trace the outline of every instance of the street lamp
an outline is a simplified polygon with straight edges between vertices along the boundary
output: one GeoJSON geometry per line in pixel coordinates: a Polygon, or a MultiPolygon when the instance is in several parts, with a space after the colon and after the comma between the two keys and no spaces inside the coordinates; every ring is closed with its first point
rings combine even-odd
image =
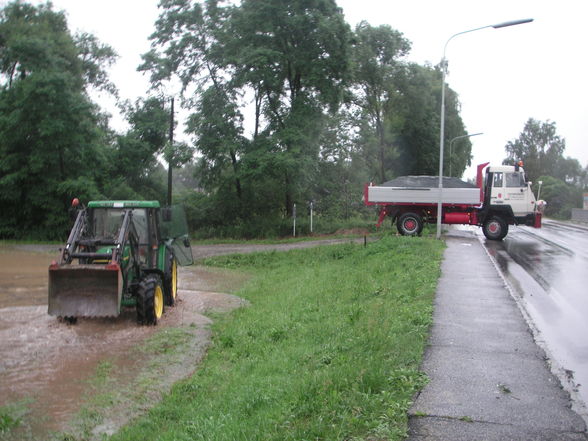
{"type": "Polygon", "coordinates": [[[484,134],[482,132],[468,135],[464,135],[455,137],[450,141],[449,156],[449,176],[452,176],[451,168],[452,148],[454,141],[465,138],[481,135],[484,134]]]}
{"type": "Polygon", "coordinates": [[[441,63],[442,73],[442,85],[441,108],[440,135],[439,173],[439,181],[438,185],[439,191],[437,213],[437,227],[436,238],[440,240],[441,230],[442,206],[442,189],[443,161],[444,139],[445,111],[445,90],[446,64],[446,49],[449,42],[454,38],[460,35],[487,28],[491,28],[498,29],[511,26],[533,22],[533,19],[520,19],[481,27],[460,32],[453,35],[447,40],[444,47],[443,56],[441,63]]]}

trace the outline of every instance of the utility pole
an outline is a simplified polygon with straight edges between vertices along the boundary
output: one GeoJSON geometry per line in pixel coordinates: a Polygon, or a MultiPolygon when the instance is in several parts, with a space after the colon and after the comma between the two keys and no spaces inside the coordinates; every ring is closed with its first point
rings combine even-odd
{"type": "Polygon", "coordinates": [[[168,170],[167,201],[167,205],[170,206],[172,205],[172,165],[174,134],[174,99],[172,96],[171,101],[171,113],[170,117],[169,138],[169,146],[170,150],[168,152],[168,170]]]}
{"type": "Polygon", "coordinates": [[[444,138],[445,122],[445,86],[447,71],[447,65],[446,52],[449,42],[454,38],[461,35],[483,29],[490,28],[499,29],[512,26],[533,22],[532,18],[527,19],[515,20],[481,27],[460,32],[453,35],[446,41],[441,62],[442,77],[441,98],[440,138],[439,157],[438,197],[437,212],[437,227],[436,238],[440,239],[441,233],[442,213],[443,171],[444,138]]]}

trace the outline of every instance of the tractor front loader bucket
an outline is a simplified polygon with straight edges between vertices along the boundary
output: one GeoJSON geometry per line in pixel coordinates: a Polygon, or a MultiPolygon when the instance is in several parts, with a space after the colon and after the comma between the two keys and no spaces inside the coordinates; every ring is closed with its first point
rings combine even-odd
{"type": "Polygon", "coordinates": [[[119,265],[115,264],[101,265],[96,264],[88,265],[62,265],[54,264],[49,267],[48,311],[49,315],[65,317],[107,317],[118,316],[120,312],[122,289],[122,275],[119,265]]]}

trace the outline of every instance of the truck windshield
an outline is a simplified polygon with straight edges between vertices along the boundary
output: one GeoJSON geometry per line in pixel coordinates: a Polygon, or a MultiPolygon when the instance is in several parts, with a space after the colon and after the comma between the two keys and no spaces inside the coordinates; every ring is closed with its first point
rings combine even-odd
{"type": "Polygon", "coordinates": [[[523,187],[526,185],[524,177],[524,174],[521,172],[515,172],[511,173],[506,173],[506,187],[523,187]]]}

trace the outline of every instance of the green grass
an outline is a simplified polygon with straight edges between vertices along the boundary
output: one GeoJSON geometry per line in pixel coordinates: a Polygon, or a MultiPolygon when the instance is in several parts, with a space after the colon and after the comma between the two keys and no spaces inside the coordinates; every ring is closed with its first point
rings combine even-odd
{"type": "Polygon", "coordinates": [[[28,411],[28,408],[31,403],[31,400],[23,400],[18,402],[6,405],[0,406],[0,441],[9,440],[13,439],[13,430],[23,426],[23,422],[28,411]]]}
{"type": "MultiPolygon", "coordinates": [[[[258,218],[242,221],[233,225],[205,226],[199,227],[194,224],[191,228],[192,237],[198,240],[212,239],[217,240],[232,239],[279,240],[293,236],[293,218],[258,218]]],[[[327,235],[338,234],[338,232],[360,228],[372,232],[376,231],[375,225],[377,217],[371,212],[366,216],[355,216],[348,219],[315,215],[313,222],[313,233],[310,232],[310,221],[308,215],[299,215],[296,221],[296,236],[327,235]]]]}
{"type": "Polygon", "coordinates": [[[389,236],[368,246],[347,244],[281,253],[273,252],[222,257],[208,260],[207,264],[250,271],[254,277],[238,294],[252,302],[250,306],[218,318],[213,328],[215,339],[206,359],[193,377],[175,385],[171,393],[147,415],[114,436],[112,440],[325,440],[404,439],[407,429],[407,412],[414,394],[424,386],[427,378],[418,370],[432,319],[432,302],[438,277],[443,244],[435,240],[389,236]]]}

